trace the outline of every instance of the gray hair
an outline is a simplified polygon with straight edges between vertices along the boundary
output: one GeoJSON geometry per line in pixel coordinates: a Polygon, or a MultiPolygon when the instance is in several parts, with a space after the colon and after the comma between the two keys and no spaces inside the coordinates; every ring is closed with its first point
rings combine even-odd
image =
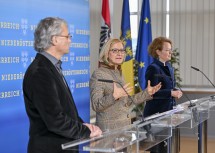
{"type": "Polygon", "coordinates": [[[60,35],[62,31],[61,27],[63,23],[64,24],[67,26],[67,22],[64,20],[60,18],[56,17],[49,17],[42,19],[39,23],[34,33],[34,49],[39,52],[41,52],[45,51],[52,46],[52,37],[55,35],[60,35]]]}

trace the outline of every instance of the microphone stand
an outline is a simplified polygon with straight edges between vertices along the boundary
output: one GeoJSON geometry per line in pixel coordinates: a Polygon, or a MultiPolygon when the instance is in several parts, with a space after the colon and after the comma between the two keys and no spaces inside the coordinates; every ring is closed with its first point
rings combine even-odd
{"type": "MultiPolygon", "coordinates": [[[[149,125],[145,125],[144,124],[143,129],[145,129],[147,138],[149,142],[153,142],[155,139],[153,133],[151,131],[151,124],[147,124],[149,125]]],[[[120,85],[127,95],[128,97],[135,106],[137,106],[134,102],[132,98],[131,97],[124,88],[121,83],[114,81],[112,81],[120,85]]],[[[140,109],[137,107],[136,107],[138,111],[141,115],[141,119],[140,123],[144,122],[144,118],[142,110],[141,112],[140,109]]]]}
{"type": "MultiPolygon", "coordinates": [[[[185,97],[189,100],[190,104],[189,103],[188,108],[191,108],[197,105],[194,103],[192,103],[192,102],[187,95],[187,94],[184,93],[180,86],[179,85],[177,86],[183,94],[184,95],[186,96],[185,97]]],[[[199,119],[197,111],[197,108],[193,108],[192,110],[194,121],[197,123],[199,119]]]]}
{"type": "MultiPolygon", "coordinates": [[[[134,102],[132,98],[131,97],[124,88],[121,83],[114,81],[116,83],[120,85],[123,90],[124,90],[128,97],[135,106],[137,106],[134,102]]],[[[141,121],[144,121],[144,117],[143,114],[138,107],[136,107],[138,111],[141,115],[141,121]]]]}
{"type": "Polygon", "coordinates": [[[205,77],[211,84],[215,89],[215,86],[205,74],[199,69],[195,67],[191,66],[191,68],[202,73],[205,77]]]}
{"type": "MultiPolygon", "coordinates": [[[[136,106],[137,106],[134,102],[132,98],[131,97],[124,88],[121,83],[114,80],[98,79],[98,81],[103,82],[110,83],[114,83],[114,82],[120,85],[120,86],[125,92],[131,102],[136,106]]],[[[138,111],[141,115],[141,121],[144,121],[144,117],[143,114],[138,107],[136,107],[138,111]]]]}
{"type": "Polygon", "coordinates": [[[188,107],[189,108],[197,105],[194,103],[192,103],[192,102],[187,95],[187,94],[184,93],[184,92],[178,84],[177,86],[183,94],[184,96],[185,94],[185,96],[189,101],[190,103],[188,107]]]}
{"type": "MultiPolygon", "coordinates": [[[[203,122],[198,124],[198,152],[201,152],[203,150],[207,152],[207,145],[205,149],[205,145],[206,143],[207,144],[207,125],[207,120],[203,121],[203,122]],[[203,148],[202,146],[203,144],[203,148]],[[203,133],[205,134],[202,134],[203,133]]],[[[211,84],[215,89],[215,86],[205,74],[200,70],[199,69],[192,66],[191,67],[191,68],[197,71],[200,71],[211,84]]],[[[195,117],[194,115],[194,119],[195,121],[195,117]]],[[[210,97],[213,98],[213,96],[210,97]]]]}

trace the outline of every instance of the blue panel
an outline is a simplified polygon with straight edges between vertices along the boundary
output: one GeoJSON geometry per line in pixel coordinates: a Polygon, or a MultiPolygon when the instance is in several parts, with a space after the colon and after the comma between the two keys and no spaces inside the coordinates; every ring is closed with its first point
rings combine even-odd
{"type": "Polygon", "coordinates": [[[33,47],[33,34],[36,26],[41,19],[50,16],[55,16],[65,19],[68,23],[70,33],[73,35],[72,42],[69,54],[65,55],[62,59],[63,63],[63,72],[72,92],[80,115],[84,121],[89,122],[90,118],[90,109],[89,80],[90,74],[89,67],[90,63],[89,58],[90,55],[89,50],[89,4],[88,0],[21,0],[17,1],[9,0],[1,1],[0,18],[0,138],[0,153],[25,153],[27,149],[29,122],[25,110],[22,89],[22,83],[25,71],[34,58],[36,53],[33,47]]]}

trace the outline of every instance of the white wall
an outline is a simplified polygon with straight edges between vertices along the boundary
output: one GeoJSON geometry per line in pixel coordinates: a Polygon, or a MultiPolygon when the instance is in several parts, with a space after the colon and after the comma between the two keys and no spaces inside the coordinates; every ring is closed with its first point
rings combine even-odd
{"type": "Polygon", "coordinates": [[[215,83],[215,76],[214,78],[215,70],[214,66],[215,64],[215,46],[214,48],[215,40],[215,0],[203,0],[205,1],[199,0],[171,0],[170,3],[170,38],[173,39],[176,47],[179,48],[180,54],[180,73],[183,80],[183,85],[197,87],[211,87],[210,83],[205,78],[201,73],[195,71],[190,68],[191,65],[197,67],[201,70],[215,83]]]}
{"type": "MultiPolygon", "coordinates": [[[[102,0],[91,0],[89,1],[90,7],[90,49],[90,60],[91,74],[98,66],[99,48],[100,29],[101,25],[101,14],[102,0]]],[[[110,36],[114,37],[119,38],[120,36],[121,16],[122,12],[122,6],[123,0],[109,0],[110,13],[111,19],[111,25],[112,35],[110,36]]]]}
{"type": "Polygon", "coordinates": [[[91,0],[89,1],[90,9],[90,70],[91,74],[97,68],[98,64],[99,42],[100,33],[101,19],[101,0],[91,0]]]}
{"type": "MultiPolygon", "coordinates": [[[[215,20],[215,0],[170,0],[170,23],[169,25],[170,29],[169,38],[174,42],[174,47],[179,49],[180,55],[180,75],[182,79],[181,86],[191,88],[194,90],[198,89],[207,90],[214,89],[206,78],[202,74],[191,69],[190,66],[194,66],[198,68],[204,72],[210,79],[215,84],[215,67],[214,69],[215,62],[214,58],[215,58],[215,20]]],[[[166,30],[165,28],[166,24],[166,0],[150,0],[151,4],[151,8],[152,28],[153,38],[161,35],[166,36],[166,30]]]]}

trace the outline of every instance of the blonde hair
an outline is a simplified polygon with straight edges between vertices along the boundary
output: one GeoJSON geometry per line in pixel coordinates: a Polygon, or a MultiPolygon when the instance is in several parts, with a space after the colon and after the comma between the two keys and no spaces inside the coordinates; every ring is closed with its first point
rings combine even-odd
{"type": "Polygon", "coordinates": [[[171,43],[170,44],[172,47],[172,41],[169,39],[165,37],[157,37],[157,39],[156,37],[148,47],[148,52],[152,57],[157,58],[158,58],[158,55],[156,51],[159,50],[161,51],[163,48],[164,41],[165,42],[171,43]]]}
{"type": "Polygon", "coordinates": [[[101,50],[100,55],[99,62],[105,63],[106,65],[110,65],[110,63],[108,59],[108,54],[110,49],[113,45],[117,43],[121,43],[123,46],[124,48],[124,46],[123,42],[119,39],[114,38],[110,38],[103,46],[101,50]]]}

